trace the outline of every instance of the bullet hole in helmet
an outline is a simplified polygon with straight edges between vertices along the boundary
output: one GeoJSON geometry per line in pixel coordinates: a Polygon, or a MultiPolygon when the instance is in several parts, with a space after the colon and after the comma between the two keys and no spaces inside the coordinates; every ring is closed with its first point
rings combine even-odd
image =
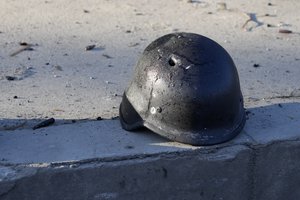
{"type": "Polygon", "coordinates": [[[175,66],[177,61],[174,59],[176,58],[170,57],[168,62],[170,66],[175,66]]]}

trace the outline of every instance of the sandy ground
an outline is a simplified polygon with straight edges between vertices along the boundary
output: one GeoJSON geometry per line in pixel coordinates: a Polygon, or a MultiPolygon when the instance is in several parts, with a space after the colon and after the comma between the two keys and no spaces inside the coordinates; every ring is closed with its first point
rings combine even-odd
{"type": "Polygon", "coordinates": [[[171,0],[158,1],[136,0],[76,0],[48,0],[44,1],[30,0],[0,0],[0,7],[0,115],[0,130],[22,128],[29,128],[38,120],[53,117],[60,123],[67,123],[71,120],[105,118],[118,117],[118,109],[123,91],[130,80],[137,59],[147,45],[156,38],[165,34],[176,31],[193,32],[204,35],[213,39],[222,45],[233,57],[239,72],[241,85],[247,108],[279,103],[292,102],[300,103],[300,57],[299,53],[300,39],[300,17],[299,13],[300,1],[296,0],[266,1],[240,1],[236,0],[226,1],[226,6],[218,1],[201,1],[171,0]],[[25,42],[33,45],[31,51],[27,50],[11,56],[15,52],[21,48],[19,42],[25,42]],[[90,51],[85,50],[86,45],[96,45],[96,48],[90,51]],[[291,33],[279,33],[281,29],[293,31],[291,33]],[[246,23],[250,15],[253,20],[246,23]],[[15,80],[7,80],[9,75],[15,80]]]}

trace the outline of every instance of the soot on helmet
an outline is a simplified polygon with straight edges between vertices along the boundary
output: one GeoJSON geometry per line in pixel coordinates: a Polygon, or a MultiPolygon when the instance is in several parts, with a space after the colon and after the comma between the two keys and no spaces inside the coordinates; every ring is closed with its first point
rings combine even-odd
{"type": "Polygon", "coordinates": [[[125,90],[119,111],[121,124],[124,129],[130,131],[142,127],[146,127],[156,133],[171,140],[194,145],[210,145],[228,141],[237,135],[242,129],[245,123],[245,114],[243,102],[243,97],[240,88],[239,79],[236,67],[232,59],[225,49],[214,41],[202,35],[191,33],[173,33],[160,37],[147,46],[137,63],[132,79],[129,85],[125,90]]]}

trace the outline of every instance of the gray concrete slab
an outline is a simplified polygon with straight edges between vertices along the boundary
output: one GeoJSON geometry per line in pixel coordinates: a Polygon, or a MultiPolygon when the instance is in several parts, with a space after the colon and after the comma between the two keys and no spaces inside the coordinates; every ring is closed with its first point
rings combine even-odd
{"type": "Polygon", "coordinates": [[[241,134],[233,140],[223,144],[210,147],[197,147],[169,141],[147,130],[131,132],[127,132],[121,128],[119,120],[113,120],[91,121],[78,123],[53,126],[35,130],[29,129],[24,129],[12,131],[0,131],[0,163],[40,163],[63,162],[85,160],[96,158],[118,157],[142,154],[153,154],[167,152],[171,152],[200,149],[213,149],[219,146],[238,145],[242,144],[259,145],[264,145],[278,141],[292,140],[300,138],[300,103],[281,103],[280,106],[276,104],[248,109],[248,119],[245,127],[241,134]]]}
{"type": "Polygon", "coordinates": [[[124,131],[120,126],[119,120],[108,120],[106,121],[98,121],[81,123],[75,126],[73,124],[57,126],[34,130],[29,129],[14,131],[15,132],[8,131],[0,133],[0,146],[1,158],[3,163],[45,163],[83,160],[97,158],[118,157],[141,154],[152,154],[173,151],[181,151],[187,149],[195,149],[196,147],[168,141],[156,135],[149,131],[131,132],[124,131]]]}

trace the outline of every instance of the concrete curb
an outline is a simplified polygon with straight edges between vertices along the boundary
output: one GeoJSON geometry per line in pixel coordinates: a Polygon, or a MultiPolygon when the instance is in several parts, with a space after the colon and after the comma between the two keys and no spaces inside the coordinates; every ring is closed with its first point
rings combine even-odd
{"type": "Polygon", "coordinates": [[[287,102],[280,105],[275,104],[252,108],[248,108],[248,119],[245,127],[241,134],[233,140],[223,144],[205,147],[197,147],[171,142],[146,130],[135,132],[127,132],[122,130],[118,120],[91,121],[87,122],[54,126],[36,130],[26,129],[0,132],[0,199],[6,200],[11,199],[104,199],[245,199],[298,199],[300,195],[297,189],[300,184],[299,156],[300,150],[300,114],[299,103],[287,102]]]}
{"type": "Polygon", "coordinates": [[[299,169],[300,163],[298,156],[300,152],[300,139],[290,141],[280,141],[271,143],[267,145],[237,145],[200,149],[189,151],[167,153],[112,159],[78,162],[43,164],[20,165],[1,167],[1,172],[6,171],[8,176],[1,180],[0,199],[76,199],[150,199],[226,199],[297,199],[300,195],[297,189],[300,183],[300,173],[299,169]]]}

